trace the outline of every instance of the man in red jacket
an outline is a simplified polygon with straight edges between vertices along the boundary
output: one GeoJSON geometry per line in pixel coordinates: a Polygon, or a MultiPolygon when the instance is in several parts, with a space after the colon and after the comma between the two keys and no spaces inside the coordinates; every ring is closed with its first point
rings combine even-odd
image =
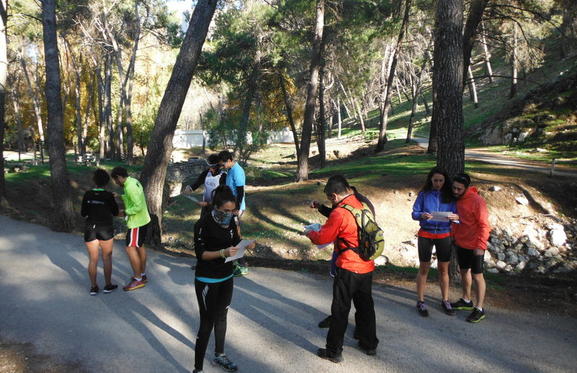
{"type": "Polygon", "coordinates": [[[486,288],[483,272],[484,253],[487,248],[487,243],[491,229],[488,220],[488,213],[485,200],[479,195],[475,187],[470,187],[470,177],[466,174],[459,174],[453,178],[452,189],[453,193],[457,200],[457,212],[459,216],[459,224],[453,224],[453,237],[462,279],[462,298],[458,301],[451,304],[453,309],[473,311],[466,320],[473,323],[479,322],[485,318],[485,313],[483,306],[486,288]],[[471,287],[473,280],[475,284],[475,293],[478,305],[473,305],[471,298],[471,287]]]}
{"type": "Polygon", "coordinates": [[[353,191],[343,181],[343,177],[333,177],[328,180],[324,192],[334,208],[330,214],[326,222],[319,231],[311,231],[306,235],[315,245],[323,245],[334,242],[334,249],[338,256],[336,260],[337,270],[333,285],[333,299],[331,309],[331,319],[326,342],[326,348],[319,348],[317,352],[318,356],[336,363],[341,362],[344,336],[348,322],[348,317],[352,299],[357,307],[356,328],[360,348],[368,355],[375,355],[378,342],[376,335],[376,326],[374,306],[372,295],[372,273],[375,267],[374,262],[370,260],[364,261],[352,248],[359,247],[358,236],[358,227],[354,216],[342,206],[349,205],[360,210],[364,206],[355,196],[353,191]]]}

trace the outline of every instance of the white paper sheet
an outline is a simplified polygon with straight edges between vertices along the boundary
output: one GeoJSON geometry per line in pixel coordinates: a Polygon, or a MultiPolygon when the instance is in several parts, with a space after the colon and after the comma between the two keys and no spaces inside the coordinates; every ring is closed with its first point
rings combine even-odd
{"type": "Polygon", "coordinates": [[[448,216],[453,213],[451,212],[431,212],[432,218],[429,220],[442,222],[447,222],[449,221],[448,216]]]}
{"type": "Polygon", "coordinates": [[[254,241],[248,240],[243,240],[237,245],[238,249],[237,253],[233,256],[225,258],[225,263],[242,258],[243,257],[245,253],[246,247],[252,243],[254,241]]]}
{"type": "MultiPolygon", "coordinates": [[[[318,231],[322,228],[321,224],[317,223],[314,223],[309,225],[304,226],[304,233],[307,234],[312,231],[318,231]]],[[[317,248],[322,249],[332,244],[330,243],[322,245],[317,245],[317,248]]]]}

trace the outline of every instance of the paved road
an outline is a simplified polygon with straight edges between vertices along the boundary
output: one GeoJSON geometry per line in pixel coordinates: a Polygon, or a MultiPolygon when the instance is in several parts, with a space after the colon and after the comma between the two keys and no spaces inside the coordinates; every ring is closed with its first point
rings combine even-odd
{"type": "MultiPolygon", "coordinates": [[[[492,164],[517,168],[549,175],[551,169],[550,165],[545,166],[513,158],[500,155],[496,153],[483,152],[467,149],[465,151],[465,156],[466,160],[479,161],[492,164]]],[[[569,177],[577,177],[577,170],[571,168],[567,166],[556,166],[554,173],[554,175],[569,177]]],[[[413,137],[413,141],[417,143],[421,147],[427,149],[428,147],[428,139],[420,137],[413,137]]]]}
{"type": "MultiPolygon", "coordinates": [[[[428,319],[419,318],[413,309],[414,293],[407,289],[391,286],[374,286],[380,344],[377,357],[368,357],[357,350],[349,329],[345,342],[344,363],[337,365],[317,358],[313,352],[324,343],[325,331],[317,328],[316,323],[328,312],[330,303],[330,282],[326,276],[252,267],[249,277],[235,280],[235,293],[229,316],[227,351],[244,372],[462,372],[571,372],[577,365],[577,319],[512,312],[500,309],[488,309],[488,319],[477,325],[466,324],[464,314],[451,318],[434,309],[428,319]]],[[[69,362],[79,362],[89,372],[186,372],[192,369],[195,334],[198,324],[198,312],[192,284],[191,260],[151,252],[148,271],[151,281],[147,287],[130,293],[118,292],[89,297],[86,271],[87,257],[80,236],[53,232],[44,227],[0,217],[0,334],[5,340],[34,343],[39,352],[69,362]]],[[[129,267],[122,248],[118,246],[114,253],[114,279],[119,283],[129,276],[129,267]]],[[[218,372],[207,362],[205,372],[218,372]]]]}

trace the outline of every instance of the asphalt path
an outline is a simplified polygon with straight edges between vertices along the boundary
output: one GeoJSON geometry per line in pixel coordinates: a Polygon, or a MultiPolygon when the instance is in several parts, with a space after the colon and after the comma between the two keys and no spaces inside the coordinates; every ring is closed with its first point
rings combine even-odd
{"type": "MultiPolygon", "coordinates": [[[[541,165],[513,158],[500,155],[496,153],[483,152],[467,149],[465,151],[465,159],[471,161],[478,161],[491,164],[506,166],[525,170],[549,175],[551,172],[551,165],[541,165]]],[[[557,165],[554,170],[554,175],[576,178],[577,176],[577,170],[568,166],[557,165]]],[[[428,149],[428,138],[414,137],[411,139],[418,144],[421,148],[428,149]]]]}
{"type": "MultiPolygon", "coordinates": [[[[329,311],[331,298],[331,283],[328,276],[252,267],[249,276],[235,280],[234,298],[229,312],[226,352],[239,366],[241,372],[563,372],[574,372],[577,365],[577,320],[565,317],[487,308],[487,319],[477,325],[465,322],[466,312],[450,318],[434,307],[429,318],[420,318],[414,310],[415,295],[411,288],[375,285],[374,295],[380,344],[375,358],[367,356],[357,349],[350,324],[345,340],[344,362],[338,365],[315,357],[316,348],[324,345],[326,331],[315,326],[329,311]]],[[[88,296],[87,259],[81,236],[54,232],[45,227],[0,217],[0,338],[14,342],[32,342],[40,354],[50,355],[58,361],[80,363],[85,372],[187,372],[193,369],[195,336],[198,325],[198,309],[193,286],[192,260],[149,251],[148,272],[150,282],[145,288],[126,293],[121,290],[108,295],[88,296]]],[[[129,277],[129,266],[120,241],[115,247],[113,280],[120,284],[129,277]]],[[[219,372],[218,368],[212,367],[207,360],[204,372],[219,372]]],[[[433,296],[428,303],[437,304],[440,300],[433,296]]],[[[214,350],[212,338],[208,351],[214,350]]]]}

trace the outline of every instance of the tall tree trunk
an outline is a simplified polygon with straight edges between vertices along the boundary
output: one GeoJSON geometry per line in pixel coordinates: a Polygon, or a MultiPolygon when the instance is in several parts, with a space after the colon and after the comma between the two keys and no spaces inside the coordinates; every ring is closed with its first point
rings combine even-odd
{"type": "MultiPolygon", "coordinates": [[[[463,45],[464,39],[462,35],[463,19],[463,0],[438,0],[435,23],[434,64],[433,69],[433,103],[432,128],[436,128],[438,144],[437,155],[437,165],[443,169],[452,177],[464,171],[464,165],[463,112],[462,108],[463,92],[464,56],[463,45]]],[[[457,266],[454,255],[450,265],[450,277],[458,283],[457,266]]]]}
{"type": "Polygon", "coordinates": [[[366,132],[366,128],[362,112],[359,104],[357,100],[353,99],[354,107],[356,109],[359,120],[360,126],[362,133],[364,133],[366,132]]]}
{"type": "Polygon", "coordinates": [[[247,144],[247,137],[250,118],[250,114],[253,101],[256,95],[258,79],[260,72],[260,65],[256,60],[248,80],[246,88],[246,95],[243,103],[241,120],[240,120],[235,148],[238,150],[239,154],[244,152],[247,144]]]}
{"type": "Polygon", "coordinates": [[[309,168],[308,159],[309,155],[312,129],[314,118],[318,87],[319,73],[321,62],[321,50],[324,27],[324,16],[325,0],[317,0],[316,11],[316,18],[313,45],[311,56],[310,71],[310,79],[307,86],[307,94],[301,140],[301,146],[297,174],[297,181],[308,180],[309,168]]]}
{"type": "Polygon", "coordinates": [[[338,138],[340,139],[342,136],[342,124],[341,105],[340,96],[337,96],[337,109],[338,127],[338,138]]]}
{"type": "Polygon", "coordinates": [[[53,212],[51,222],[54,229],[60,231],[71,231],[74,226],[74,214],[71,191],[66,162],[65,154],[63,108],[60,94],[61,90],[55,11],[56,7],[55,0],[42,0],[42,16],[44,49],[46,64],[46,82],[45,91],[48,113],[48,148],[50,160],[53,212]]]}
{"type": "MultiPolygon", "coordinates": [[[[80,93],[81,91],[81,77],[80,72],[78,66],[73,62],[76,80],[75,81],[75,122],[77,134],[78,153],[82,156],[85,154],[85,146],[83,138],[82,116],[81,99],[80,93]]],[[[73,57],[72,56],[74,62],[74,57],[73,57]]]]}
{"type": "Polygon", "coordinates": [[[14,119],[16,123],[17,133],[18,160],[21,161],[21,153],[25,151],[24,141],[23,134],[23,123],[22,116],[20,110],[20,102],[16,94],[16,90],[14,90],[11,95],[12,104],[13,104],[14,115],[14,119]]]}
{"type": "Polygon", "coordinates": [[[107,157],[111,159],[115,159],[117,154],[116,145],[116,136],[114,128],[114,124],[112,118],[112,70],[110,54],[107,54],[105,60],[105,67],[104,74],[105,72],[104,87],[104,121],[107,131],[106,139],[107,141],[107,157]]]}
{"type": "Polygon", "coordinates": [[[45,140],[42,115],[40,101],[37,94],[35,92],[28,71],[26,62],[24,57],[20,58],[20,63],[22,68],[23,74],[25,78],[29,96],[31,97],[36,121],[36,127],[38,132],[38,136],[40,140],[41,155],[41,159],[42,163],[44,162],[43,151],[45,140]]]}
{"type": "Polygon", "coordinates": [[[81,150],[82,154],[86,154],[86,142],[88,131],[90,114],[92,110],[90,110],[94,103],[94,96],[96,84],[94,75],[91,82],[87,85],[88,96],[89,94],[84,111],[84,119],[82,123],[82,135],[81,133],[82,139],[83,149],[81,150]]]}
{"type": "MultiPolygon", "coordinates": [[[[324,100],[324,65],[322,62],[319,72],[319,92],[318,96],[319,102],[319,109],[317,121],[317,145],[319,153],[320,161],[320,168],[324,168],[326,161],[326,147],[325,138],[326,120],[326,116],[324,100]]],[[[322,47],[321,49],[321,57],[322,55],[322,47]]]]}
{"type": "Polygon", "coordinates": [[[490,57],[491,59],[491,56],[486,39],[484,24],[485,23],[481,22],[481,42],[483,49],[483,54],[486,70],[489,80],[490,83],[493,83],[493,72],[490,57]]]}
{"type": "Polygon", "coordinates": [[[383,150],[387,140],[388,113],[390,109],[390,100],[391,88],[393,84],[396,71],[396,67],[400,48],[405,35],[409,20],[411,4],[413,0],[405,0],[405,8],[401,28],[398,35],[396,44],[391,53],[392,60],[388,74],[385,91],[383,93],[383,101],[379,124],[379,133],[378,142],[374,152],[379,152],[383,150]]]}
{"type": "Polygon", "coordinates": [[[98,111],[95,116],[97,119],[99,131],[98,130],[99,148],[99,160],[104,159],[106,152],[106,125],[104,104],[105,88],[105,84],[103,80],[101,75],[101,71],[100,67],[96,67],[95,74],[97,81],[97,93],[98,91],[97,102],[98,111]]]}
{"type": "Polygon", "coordinates": [[[158,246],[161,241],[161,234],[164,192],[166,173],[172,150],[172,140],[185,98],[196,68],[201,50],[217,5],[217,0],[198,0],[193,13],[182,45],[171,74],[168,84],[161,102],[149,142],[141,176],[141,180],[144,186],[149,210],[152,218],[152,244],[158,246]]]}
{"type": "Polygon", "coordinates": [[[462,77],[467,77],[467,72],[469,68],[471,55],[477,33],[477,27],[481,22],[485,8],[487,7],[489,0],[472,0],[469,9],[469,11],[463,34],[463,56],[464,60],[462,77]]]}
{"type": "Polygon", "coordinates": [[[518,67],[517,46],[518,42],[517,37],[517,27],[515,23],[513,23],[512,43],[511,66],[511,80],[510,93],[509,98],[512,98],[516,96],[518,85],[518,67]]]}
{"type": "Polygon", "coordinates": [[[5,104],[8,62],[7,49],[7,0],[0,0],[0,206],[4,206],[6,203],[6,192],[4,168],[4,159],[3,155],[4,147],[4,137],[6,124],[5,121],[5,113],[6,111],[5,104]]]}
{"type": "Polygon", "coordinates": [[[407,131],[406,143],[410,143],[412,139],[413,122],[415,117],[418,106],[418,100],[421,94],[422,86],[422,81],[427,65],[429,62],[430,53],[429,50],[430,45],[427,45],[427,47],[423,57],[424,61],[420,69],[416,79],[411,79],[411,96],[412,102],[411,113],[408,126],[407,131]]]}
{"type": "Polygon", "coordinates": [[[468,76],[468,87],[471,101],[474,103],[474,107],[477,108],[479,107],[478,99],[474,77],[473,75],[471,66],[469,65],[467,70],[468,76]]]}
{"type": "Polygon", "coordinates": [[[290,128],[292,133],[296,151],[297,161],[298,163],[298,158],[300,154],[300,148],[297,129],[294,120],[293,115],[293,111],[292,107],[285,84],[283,75],[279,70],[278,74],[279,80],[279,84],[282,92],[285,105],[286,113],[290,128]]]}
{"type": "Polygon", "coordinates": [[[436,126],[438,142],[437,165],[446,170],[451,177],[464,171],[463,113],[462,109],[463,75],[463,40],[462,36],[463,16],[463,0],[439,0],[436,13],[436,23],[433,75],[433,106],[432,125],[436,126]]]}

